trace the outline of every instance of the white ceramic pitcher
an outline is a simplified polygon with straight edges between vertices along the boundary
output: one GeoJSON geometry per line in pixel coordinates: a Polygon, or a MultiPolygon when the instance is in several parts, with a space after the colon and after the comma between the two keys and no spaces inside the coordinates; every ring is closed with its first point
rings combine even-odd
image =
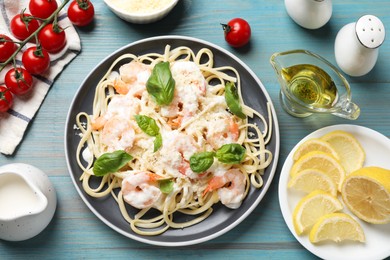
{"type": "Polygon", "coordinates": [[[50,223],[55,211],[57,202],[55,190],[47,175],[39,169],[31,165],[19,163],[5,165],[0,167],[0,239],[12,241],[19,241],[28,239],[33,237],[40,233],[50,223]]]}

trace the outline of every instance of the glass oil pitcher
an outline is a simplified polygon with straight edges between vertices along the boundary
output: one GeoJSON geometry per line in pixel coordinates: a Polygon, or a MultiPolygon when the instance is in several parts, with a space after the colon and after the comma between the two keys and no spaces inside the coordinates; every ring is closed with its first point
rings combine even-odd
{"type": "Polygon", "coordinates": [[[297,117],[306,117],[316,113],[321,113],[332,114],[344,118],[354,120],[358,118],[360,114],[360,109],[356,104],[351,101],[351,90],[348,82],[334,66],[322,57],[306,50],[294,50],[290,51],[275,53],[271,56],[270,61],[277,75],[281,87],[280,96],[281,106],[290,114],[297,117]]]}

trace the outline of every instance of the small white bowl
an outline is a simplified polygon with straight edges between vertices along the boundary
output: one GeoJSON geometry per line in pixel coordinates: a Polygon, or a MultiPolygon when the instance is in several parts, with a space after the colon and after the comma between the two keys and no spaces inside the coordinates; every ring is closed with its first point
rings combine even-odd
{"type": "Polygon", "coordinates": [[[112,0],[104,0],[104,1],[111,11],[117,15],[117,16],[126,21],[139,24],[145,24],[154,22],[159,20],[166,16],[171,10],[175,7],[179,0],[174,0],[166,6],[163,9],[148,13],[143,13],[129,12],[125,10],[118,8],[114,3],[113,5],[112,0]]]}

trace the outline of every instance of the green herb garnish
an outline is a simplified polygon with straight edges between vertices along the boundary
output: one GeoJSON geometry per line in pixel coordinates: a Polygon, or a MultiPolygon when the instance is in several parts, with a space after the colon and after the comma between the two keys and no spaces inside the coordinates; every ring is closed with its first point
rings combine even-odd
{"type": "Polygon", "coordinates": [[[190,157],[190,166],[191,170],[197,173],[200,173],[205,171],[211,167],[214,161],[214,157],[215,153],[213,152],[199,152],[201,153],[196,153],[190,157]]]}
{"type": "Polygon", "coordinates": [[[103,176],[109,173],[113,173],[116,172],[123,167],[130,161],[134,158],[131,155],[126,152],[122,150],[120,150],[110,153],[105,153],[100,156],[95,162],[93,167],[93,171],[96,176],[103,176]]]}
{"type": "Polygon", "coordinates": [[[159,187],[161,191],[162,192],[166,194],[168,194],[173,191],[174,181],[170,179],[161,179],[163,180],[158,180],[159,186],[159,187]]]}
{"type": "Polygon", "coordinates": [[[154,141],[154,152],[156,152],[162,145],[162,137],[160,133],[160,129],[157,124],[155,120],[153,118],[143,115],[135,115],[136,122],[143,132],[150,136],[156,137],[154,141]]]}
{"type": "Polygon", "coordinates": [[[246,151],[244,147],[242,145],[235,143],[231,143],[233,144],[226,144],[219,148],[216,152],[216,158],[221,162],[229,164],[236,164],[241,163],[245,156],[246,151]]]}
{"type": "Polygon", "coordinates": [[[151,75],[146,83],[146,87],[149,94],[154,98],[155,102],[159,105],[169,105],[173,99],[175,87],[175,81],[172,76],[170,69],[170,65],[169,62],[163,62],[156,64],[152,71],[151,75]]]}
{"type": "Polygon", "coordinates": [[[235,115],[242,119],[246,119],[246,115],[242,112],[242,108],[240,103],[238,94],[237,89],[234,83],[230,82],[227,82],[225,86],[225,100],[227,104],[230,111],[235,115]]]}

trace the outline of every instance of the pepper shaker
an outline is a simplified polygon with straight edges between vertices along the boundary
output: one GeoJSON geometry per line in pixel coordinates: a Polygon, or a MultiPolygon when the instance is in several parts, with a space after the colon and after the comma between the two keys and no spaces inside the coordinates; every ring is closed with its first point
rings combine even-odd
{"type": "Polygon", "coordinates": [[[379,46],[381,46],[385,38],[385,29],[383,24],[378,17],[371,15],[364,15],[356,22],[348,24],[341,28],[336,37],[335,42],[335,56],[338,66],[347,74],[351,76],[362,76],[370,72],[375,65],[378,57],[379,50],[379,46]]]}
{"type": "Polygon", "coordinates": [[[298,24],[303,27],[307,29],[317,29],[321,27],[327,23],[331,17],[332,13],[332,0],[285,0],[285,5],[287,12],[292,19],[298,24]]]}

